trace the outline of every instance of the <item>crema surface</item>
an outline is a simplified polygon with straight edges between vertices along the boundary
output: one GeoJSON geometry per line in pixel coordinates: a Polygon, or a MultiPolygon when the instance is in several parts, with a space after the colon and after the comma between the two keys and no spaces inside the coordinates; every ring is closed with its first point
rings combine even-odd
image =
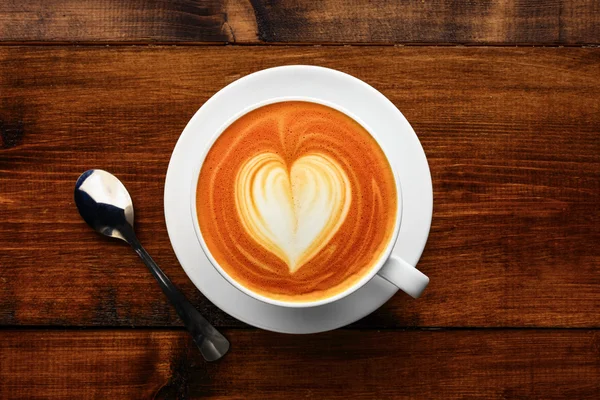
{"type": "Polygon", "coordinates": [[[327,298],[343,291],[357,282],[379,261],[392,237],[397,214],[397,195],[393,172],[380,146],[363,127],[345,114],[326,106],[308,102],[291,101],[268,105],[247,113],[232,124],[221,134],[209,151],[201,170],[196,193],[197,210],[200,229],[210,252],[222,268],[235,280],[252,291],[273,299],[288,301],[313,301],[327,298]]]}

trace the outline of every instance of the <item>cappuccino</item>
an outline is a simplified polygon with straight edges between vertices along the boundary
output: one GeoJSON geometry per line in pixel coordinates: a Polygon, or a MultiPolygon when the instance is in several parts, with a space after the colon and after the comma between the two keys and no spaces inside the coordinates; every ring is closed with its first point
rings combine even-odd
{"type": "Polygon", "coordinates": [[[393,235],[398,211],[398,196],[393,171],[382,149],[365,128],[344,113],[324,105],[303,101],[285,101],[260,107],[240,117],[224,130],[209,150],[200,171],[196,195],[197,215],[202,236],[212,256],[229,276],[247,289],[271,299],[294,302],[308,302],[329,298],[350,288],[371,271],[381,259],[393,235]]]}

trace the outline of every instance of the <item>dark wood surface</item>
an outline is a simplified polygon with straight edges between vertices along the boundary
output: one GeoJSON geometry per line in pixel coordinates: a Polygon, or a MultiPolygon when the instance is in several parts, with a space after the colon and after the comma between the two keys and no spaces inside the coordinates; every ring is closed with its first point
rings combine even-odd
{"type": "Polygon", "coordinates": [[[600,398],[600,48],[600,3],[596,1],[501,1],[479,2],[407,1],[194,1],[84,0],[0,1],[0,398],[217,398],[221,399],[310,398],[600,398]],[[375,313],[345,329],[320,335],[292,336],[270,333],[244,325],[211,305],[185,276],[168,241],[162,207],[164,178],[171,151],[187,121],[200,105],[223,86],[249,73],[271,66],[300,63],[316,64],[339,69],[365,80],[390,98],[412,123],[429,159],[434,189],[434,212],[431,234],[418,268],[431,277],[431,285],[419,301],[398,294],[375,313]],[[232,340],[232,350],[222,362],[204,364],[174,312],[143,265],[124,244],[99,237],[80,220],[72,200],[73,183],[82,171],[94,167],[110,170],[125,182],[134,199],[139,237],[164,270],[202,312],[232,340]],[[515,44],[552,45],[544,48],[499,46],[515,44]],[[253,46],[214,46],[226,42],[253,46]],[[397,43],[421,46],[379,46],[397,43]]]}
{"type": "Polygon", "coordinates": [[[325,0],[321,1],[295,0],[280,1],[274,0],[3,0],[0,4],[0,40],[10,42],[98,42],[121,43],[168,42],[258,44],[290,43],[435,44],[515,44],[562,45],[600,44],[600,6],[597,0],[497,0],[475,1],[413,0],[398,1],[384,0],[325,0]]]}
{"type": "Polygon", "coordinates": [[[5,240],[0,262],[5,283],[0,322],[17,325],[171,326],[181,324],[149,274],[126,245],[99,237],[80,220],[72,199],[73,183],[81,172],[92,166],[112,171],[124,181],[134,197],[138,235],[165,271],[222,326],[240,326],[203,300],[179,266],[168,241],[162,207],[164,178],[172,149],[187,120],[208,97],[238,77],[266,67],[310,61],[354,74],[377,87],[404,112],[419,136],[429,160],[434,184],[434,215],[430,240],[419,266],[433,281],[422,299],[414,301],[399,295],[359,326],[378,327],[432,326],[498,326],[599,327],[600,281],[600,139],[600,53],[595,49],[565,48],[336,48],[160,47],[144,48],[52,47],[6,47],[0,50],[1,117],[9,131],[0,159],[0,181],[4,187],[0,234],[5,240]],[[378,68],[364,68],[366,58],[378,68]],[[18,282],[30,283],[17,289],[18,282]]]}
{"type": "Polygon", "coordinates": [[[232,351],[218,363],[205,363],[183,330],[19,331],[5,332],[0,343],[0,396],[11,399],[108,398],[144,398],[291,399],[488,398],[556,398],[595,399],[600,390],[599,333],[591,330],[468,330],[448,331],[424,330],[404,331],[344,330],[309,336],[294,336],[245,329],[223,331],[232,341],[232,351]]]}

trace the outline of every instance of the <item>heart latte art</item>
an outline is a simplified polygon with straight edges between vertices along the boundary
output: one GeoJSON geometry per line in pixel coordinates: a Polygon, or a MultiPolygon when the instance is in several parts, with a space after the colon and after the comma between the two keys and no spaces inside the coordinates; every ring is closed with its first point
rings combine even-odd
{"type": "Polygon", "coordinates": [[[336,232],[347,216],[351,199],[351,185],[343,169],[333,160],[326,155],[317,153],[304,155],[293,163],[288,174],[284,160],[275,153],[261,153],[247,161],[240,170],[235,184],[237,209],[242,224],[249,234],[268,250],[277,255],[288,264],[290,273],[293,273],[322,249],[336,232]]]}
{"type": "Polygon", "coordinates": [[[211,147],[201,169],[196,196],[198,219],[203,237],[211,254],[223,269],[237,282],[255,292],[270,298],[288,301],[313,301],[333,296],[352,286],[369,272],[382,256],[393,234],[397,210],[397,195],[393,173],[386,158],[378,144],[362,126],[341,112],[315,103],[292,101],[268,105],[245,114],[226,129],[211,147]]]}

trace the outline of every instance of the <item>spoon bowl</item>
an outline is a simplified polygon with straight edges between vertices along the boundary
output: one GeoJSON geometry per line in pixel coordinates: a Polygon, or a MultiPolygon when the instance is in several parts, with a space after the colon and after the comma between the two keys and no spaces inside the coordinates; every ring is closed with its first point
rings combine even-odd
{"type": "Polygon", "coordinates": [[[120,232],[118,228],[128,223],[132,228],[134,224],[134,212],[132,200],[127,190],[120,180],[113,175],[103,170],[96,170],[85,171],[78,179],[75,186],[75,202],[82,217],[93,229],[104,235],[127,241],[120,232]]]}

